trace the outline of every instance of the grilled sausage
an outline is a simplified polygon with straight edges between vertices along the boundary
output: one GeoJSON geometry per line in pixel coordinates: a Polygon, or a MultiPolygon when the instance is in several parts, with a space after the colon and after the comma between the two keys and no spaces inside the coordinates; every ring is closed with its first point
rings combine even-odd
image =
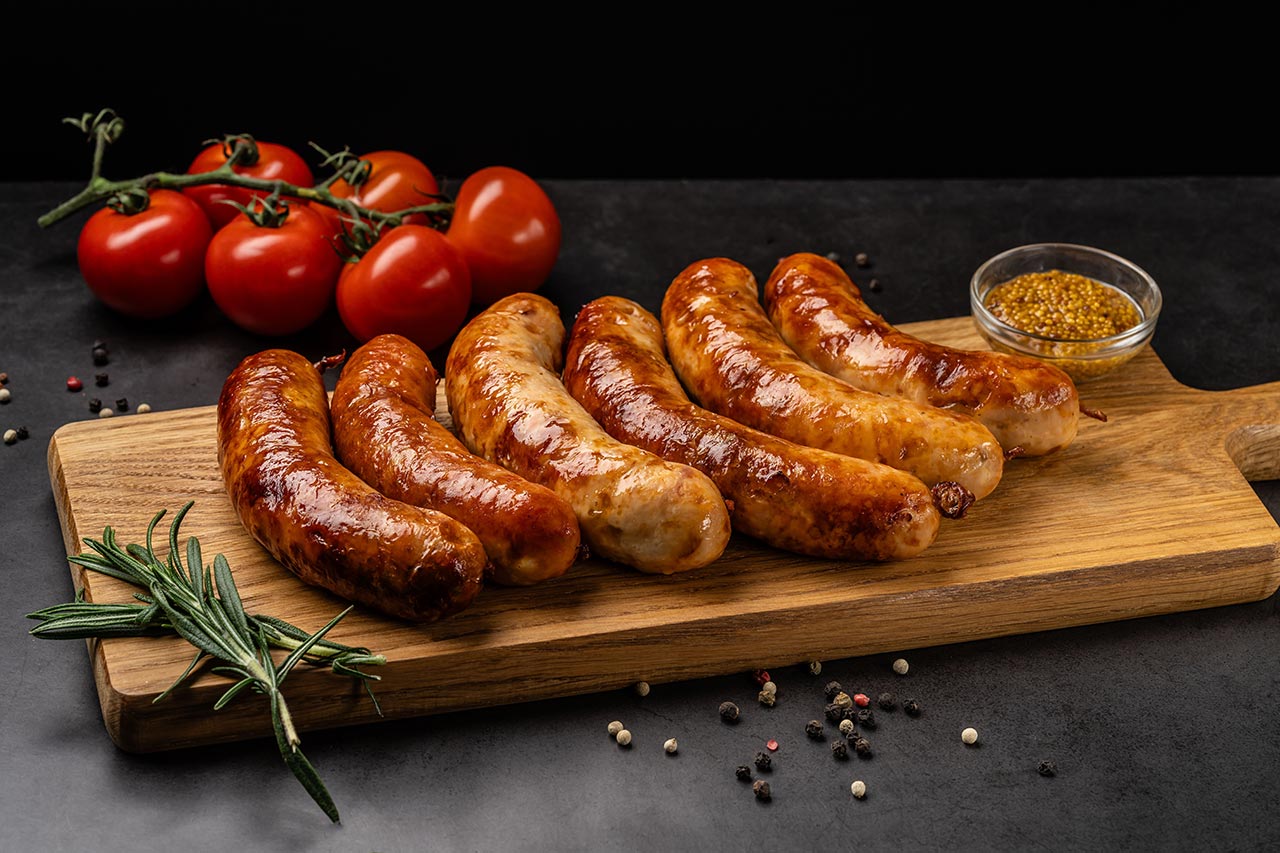
{"type": "Polygon", "coordinates": [[[394,499],[440,511],[469,527],[480,539],[490,560],[490,579],[504,585],[527,585],[563,575],[580,557],[580,530],[571,505],[551,491],[476,455],[434,418],[438,375],[428,355],[414,343],[398,334],[383,334],[368,340],[349,357],[336,383],[331,403],[335,447],[340,460],[369,484],[394,499]]]}
{"type": "Polygon", "coordinates": [[[465,444],[474,452],[556,492],[573,505],[583,535],[592,553],[646,572],[670,574],[705,566],[719,557],[732,533],[725,501],[709,478],[693,468],[670,461],[610,437],[569,394],[559,378],[565,330],[557,308],[546,297],[522,292],[497,301],[473,318],[457,335],[446,360],[446,392],[453,420],[465,444]]]}
{"type": "Polygon", "coordinates": [[[297,352],[272,348],[246,357],[226,378],[217,406],[218,459],[226,490],[242,525],[272,556],[307,584],[319,586],[345,599],[411,622],[434,621],[466,608],[481,591],[487,559],[481,542],[466,526],[442,514],[405,504],[382,495],[337,461],[332,450],[328,399],[320,370],[297,352]]]}
{"type": "Polygon", "coordinates": [[[662,301],[661,318],[669,360],[694,402],[751,427],[803,444],[886,464],[911,473],[930,486],[947,481],[961,484],[979,500],[994,490],[1003,475],[1004,451],[989,430],[969,415],[858,389],[806,363],[783,340],[760,304],[757,282],[749,268],[729,258],[710,258],[690,264],[673,279],[662,301]]]}
{"type": "MultiPolygon", "coordinates": [[[[952,485],[930,488],[909,473],[877,463],[795,443],[756,430],[694,404],[685,393],[666,356],[661,328],[657,318],[633,301],[609,295],[586,304],[578,314],[572,329],[563,376],[568,389],[613,436],[668,458],[694,466],[708,474],[731,504],[734,529],[775,547],[805,555],[837,559],[891,560],[915,556],[935,541],[942,515],[934,496],[955,496],[952,485]]],[[[968,503],[949,509],[952,515],[962,514],[968,503]]]]}
{"type": "Polygon", "coordinates": [[[1081,411],[1076,387],[1068,375],[1057,368],[1033,358],[989,351],[957,349],[927,342],[896,329],[864,302],[857,286],[839,265],[817,254],[797,253],[781,259],[766,282],[763,299],[768,315],[785,340],[801,357],[821,370],[865,390],[967,413],[986,425],[1008,454],[1043,455],[1069,446],[1076,434],[1081,411]]]}

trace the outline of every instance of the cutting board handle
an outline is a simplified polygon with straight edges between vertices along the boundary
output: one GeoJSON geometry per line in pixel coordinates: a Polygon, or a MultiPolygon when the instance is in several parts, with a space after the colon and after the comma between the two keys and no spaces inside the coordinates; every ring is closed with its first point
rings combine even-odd
{"type": "Polygon", "coordinates": [[[1247,480],[1254,481],[1280,479],[1280,381],[1226,392],[1215,392],[1214,397],[1223,397],[1230,424],[1225,441],[1225,450],[1247,480]]]}

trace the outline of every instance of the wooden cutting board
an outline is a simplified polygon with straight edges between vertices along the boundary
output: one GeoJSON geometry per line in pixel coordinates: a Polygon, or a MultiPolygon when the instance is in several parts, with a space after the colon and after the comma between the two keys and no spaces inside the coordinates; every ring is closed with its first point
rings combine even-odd
{"type": "MultiPolygon", "coordinates": [[[[718,563],[693,573],[661,578],[592,559],[558,579],[533,588],[487,588],[471,608],[439,624],[417,628],[356,610],[330,634],[336,641],[370,647],[388,658],[376,690],[384,715],[381,719],[360,686],[322,670],[297,670],[286,692],[301,731],[620,688],[641,680],[655,683],[876,653],[1258,600],[1280,587],[1280,529],[1247,481],[1280,478],[1280,383],[1222,392],[1200,392],[1177,383],[1150,347],[1112,375],[1081,386],[1082,401],[1108,414],[1106,423],[1085,418],[1075,443],[1052,457],[1012,460],[998,489],[960,520],[946,521],[935,543],[919,557],[890,565],[800,558],[737,536],[718,563]]],[[[278,615],[308,630],[319,629],[346,604],[293,578],[243,531],[224,492],[216,460],[214,406],[67,424],[53,435],[47,456],[68,554],[111,524],[123,542],[141,541],[153,513],[196,500],[182,531],[200,537],[206,560],[219,551],[229,559],[248,611],[278,615]]],[[[216,713],[211,707],[230,682],[207,673],[159,704],[151,703],[188,665],[193,650],[177,638],[127,638],[88,643],[106,728],[122,749],[143,752],[272,735],[263,701],[247,693],[216,713]]],[[[983,347],[968,317],[903,326],[920,337],[963,347],[983,347]]],[[[71,565],[74,581],[92,601],[128,601],[131,586],[71,565]]]]}

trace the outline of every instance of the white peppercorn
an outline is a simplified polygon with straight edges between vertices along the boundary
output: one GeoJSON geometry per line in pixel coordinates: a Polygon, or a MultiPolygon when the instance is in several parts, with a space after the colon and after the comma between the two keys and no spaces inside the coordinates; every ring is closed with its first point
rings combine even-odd
{"type": "Polygon", "coordinates": [[[635,691],[639,696],[643,697],[648,695],[650,691],[650,685],[644,681],[638,681],[634,687],[635,691]]]}
{"type": "Polygon", "coordinates": [[[608,732],[610,736],[616,736],[619,732],[623,730],[624,726],[621,722],[616,720],[608,723],[608,732]]]}
{"type": "Polygon", "coordinates": [[[663,747],[666,753],[671,754],[675,754],[678,749],[678,744],[677,739],[673,737],[665,741],[663,747]]]}
{"type": "Polygon", "coordinates": [[[866,795],[866,784],[861,780],[855,780],[851,785],[851,792],[854,797],[858,799],[863,799],[866,795]]]}
{"type": "Polygon", "coordinates": [[[615,735],[616,742],[621,746],[629,746],[632,741],[632,736],[628,729],[622,729],[615,735]]]}
{"type": "Polygon", "coordinates": [[[895,673],[899,675],[907,675],[909,668],[909,663],[904,659],[900,658],[893,661],[892,668],[895,673]]]}
{"type": "Polygon", "coordinates": [[[972,745],[976,743],[978,739],[978,734],[975,728],[969,727],[963,730],[961,734],[962,741],[966,744],[972,745]]]}

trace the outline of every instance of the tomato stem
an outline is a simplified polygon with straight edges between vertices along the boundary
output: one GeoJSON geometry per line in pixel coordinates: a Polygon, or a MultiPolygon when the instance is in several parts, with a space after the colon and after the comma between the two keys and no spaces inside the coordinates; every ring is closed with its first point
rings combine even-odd
{"type": "Polygon", "coordinates": [[[385,212],[363,207],[350,199],[333,195],[329,188],[340,178],[350,179],[358,174],[364,161],[352,157],[347,149],[335,155],[326,155],[326,164],[335,159],[340,164],[333,175],[313,186],[299,186],[280,180],[267,180],[237,173],[233,167],[257,151],[252,138],[244,134],[225,137],[224,145],[231,145],[228,159],[217,168],[207,172],[194,173],[152,172],[135,178],[112,181],[101,176],[101,168],[106,146],[117,139],[123,131],[123,120],[105,108],[95,116],[87,113],[79,119],[64,120],[90,136],[95,145],[90,179],[82,190],[38,218],[37,223],[42,227],[48,227],[89,206],[103,202],[117,195],[157,189],[175,189],[212,184],[230,185],[285,197],[297,198],[337,209],[350,218],[368,221],[380,225],[395,226],[412,213],[426,214],[431,226],[439,230],[446,229],[455,205],[446,199],[393,212],[385,212]]]}

